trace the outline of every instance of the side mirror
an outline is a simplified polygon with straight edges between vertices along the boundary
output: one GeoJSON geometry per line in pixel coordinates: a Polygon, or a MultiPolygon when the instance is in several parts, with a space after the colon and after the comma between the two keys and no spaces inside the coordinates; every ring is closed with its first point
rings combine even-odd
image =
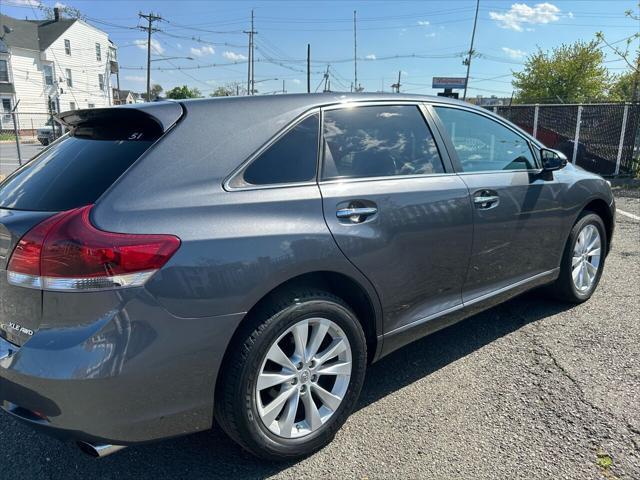
{"type": "Polygon", "coordinates": [[[542,167],[543,171],[553,171],[558,170],[564,168],[567,164],[567,158],[565,154],[560,151],[546,148],[542,148],[541,151],[542,167]]]}

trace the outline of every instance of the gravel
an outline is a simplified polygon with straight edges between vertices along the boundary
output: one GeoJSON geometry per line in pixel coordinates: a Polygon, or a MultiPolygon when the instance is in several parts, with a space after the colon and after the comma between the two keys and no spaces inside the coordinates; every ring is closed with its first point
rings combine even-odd
{"type": "MultiPolygon", "coordinates": [[[[222,478],[434,478],[469,478],[640,479],[640,222],[618,215],[614,243],[599,287],[590,302],[574,307],[547,300],[542,292],[529,293],[410,345],[370,367],[359,407],[330,445],[317,454],[296,463],[272,464],[258,461],[238,448],[218,429],[204,433],[128,449],[100,461],[86,457],[73,447],[35,432],[4,415],[0,416],[0,479],[29,479],[222,478]]],[[[640,215],[640,198],[633,194],[618,197],[618,208],[640,215]]]]}

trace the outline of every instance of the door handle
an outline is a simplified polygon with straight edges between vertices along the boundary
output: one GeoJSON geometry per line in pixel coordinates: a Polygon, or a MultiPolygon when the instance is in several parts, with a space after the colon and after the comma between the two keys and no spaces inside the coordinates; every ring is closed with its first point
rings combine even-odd
{"type": "Polygon", "coordinates": [[[477,209],[490,209],[498,206],[500,199],[496,192],[490,191],[481,191],[474,194],[473,201],[477,209]]]}
{"type": "Polygon", "coordinates": [[[360,223],[368,217],[375,215],[379,211],[374,207],[354,207],[352,208],[342,208],[337,210],[336,213],[337,218],[342,219],[347,219],[354,223],[360,223]]]}

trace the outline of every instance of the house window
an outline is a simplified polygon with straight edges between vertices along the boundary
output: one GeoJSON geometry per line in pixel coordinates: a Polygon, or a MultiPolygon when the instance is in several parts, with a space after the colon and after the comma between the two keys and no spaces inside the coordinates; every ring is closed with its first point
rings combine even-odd
{"type": "Polygon", "coordinates": [[[10,113],[12,109],[11,104],[11,99],[9,98],[2,98],[2,111],[5,113],[10,113]]]}
{"type": "Polygon", "coordinates": [[[96,54],[96,59],[97,61],[101,61],[101,47],[99,43],[97,43],[95,44],[96,54]]]}
{"type": "Polygon", "coordinates": [[[66,69],[65,71],[66,75],[66,82],[68,87],[73,87],[73,83],[71,70],[70,69],[66,69]]]}
{"type": "Polygon", "coordinates": [[[53,67],[50,65],[45,65],[47,64],[43,65],[43,71],[44,75],[45,85],[50,86],[54,85],[53,72],[53,67]]]}
{"type": "Polygon", "coordinates": [[[98,74],[98,78],[99,86],[100,91],[104,91],[105,86],[104,83],[104,75],[102,74],[98,74]]]}
{"type": "Polygon", "coordinates": [[[0,60],[0,82],[9,82],[9,79],[8,64],[7,60],[0,60]]]}
{"type": "Polygon", "coordinates": [[[95,108],[95,104],[91,103],[88,103],[88,108],[95,108]]]}
{"type": "Polygon", "coordinates": [[[71,55],[71,47],[70,40],[66,39],[64,39],[64,42],[65,52],[67,55],[71,55]]]}
{"type": "Polygon", "coordinates": [[[70,110],[75,110],[76,108],[76,103],[72,101],[69,104],[70,110]]]}

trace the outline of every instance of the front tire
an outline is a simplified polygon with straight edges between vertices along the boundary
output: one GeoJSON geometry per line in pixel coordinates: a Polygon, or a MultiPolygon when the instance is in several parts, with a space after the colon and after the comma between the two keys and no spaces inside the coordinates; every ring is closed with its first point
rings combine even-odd
{"type": "Polygon", "coordinates": [[[584,211],[579,217],[571,231],[564,250],[559,277],[552,287],[554,295],[561,300],[573,303],[582,303],[589,299],[597,287],[603,271],[607,249],[607,238],[604,224],[600,216],[590,211],[584,211]]]}
{"type": "Polygon", "coordinates": [[[355,407],[365,376],[367,357],[366,342],[364,332],[353,311],[339,298],[329,293],[317,290],[292,291],[266,303],[254,313],[241,328],[225,359],[218,382],[215,411],[217,421],[229,436],[250,452],[263,458],[282,460],[299,458],[311,454],[329,443],[355,407]]]}

